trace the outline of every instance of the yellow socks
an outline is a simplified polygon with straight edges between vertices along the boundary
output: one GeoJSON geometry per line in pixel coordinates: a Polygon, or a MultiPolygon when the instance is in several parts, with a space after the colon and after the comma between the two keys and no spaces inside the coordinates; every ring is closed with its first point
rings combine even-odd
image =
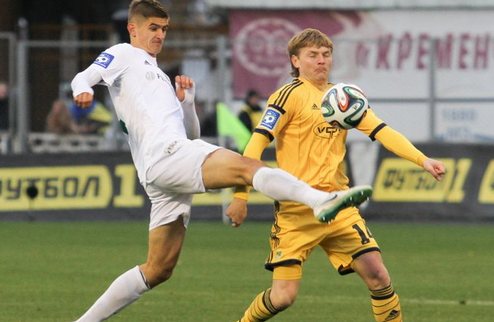
{"type": "Polygon", "coordinates": [[[270,298],[270,294],[271,290],[270,288],[265,291],[257,295],[245,312],[242,318],[237,322],[250,322],[265,321],[269,319],[281,311],[275,308],[272,304],[270,298]]]}
{"type": "Polygon", "coordinates": [[[389,286],[382,289],[376,290],[371,290],[371,296],[372,308],[375,320],[375,321],[380,322],[402,322],[402,314],[398,295],[394,292],[393,288],[390,284],[389,286]]]}

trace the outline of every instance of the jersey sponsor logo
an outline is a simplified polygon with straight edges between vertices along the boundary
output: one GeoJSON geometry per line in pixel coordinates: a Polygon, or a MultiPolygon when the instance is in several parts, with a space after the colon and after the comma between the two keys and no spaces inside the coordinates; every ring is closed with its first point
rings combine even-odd
{"type": "Polygon", "coordinates": [[[114,56],[105,52],[103,52],[97,57],[93,63],[102,67],[106,69],[110,64],[114,58],[114,56]]]}
{"type": "Polygon", "coordinates": [[[320,123],[314,128],[314,134],[319,137],[327,139],[330,139],[336,137],[342,130],[339,129],[330,125],[330,124],[325,121],[320,123]]]}
{"type": "Polygon", "coordinates": [[[262,120],[260,125],[271,130],[273,130],[278,120],[281,115],[281,113],[277,111],[270,109],[268,109],[265,114],[262,120]]]}

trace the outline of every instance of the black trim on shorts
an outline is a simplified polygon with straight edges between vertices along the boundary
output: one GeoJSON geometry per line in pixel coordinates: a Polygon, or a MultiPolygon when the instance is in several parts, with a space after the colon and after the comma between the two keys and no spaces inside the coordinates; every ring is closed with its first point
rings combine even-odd
{"type": "MultiPolygon", "coordinates": [[[[363,250],[352,255],[352,259],[356,260],[355,259],[364,254],[369,252],[376,251],[381,252],[381,250],[377,247],[372,247],[363,250]]],[[[352,273],[355,271],[351,268],[344,268],[341,264],[340,267],[338,269],[338,273],[343,276],[343,275],[347,275],[352,273]]]]}
{"type": "Polygon", "coordinates": [[[355,259],[364,254],[372,251],[376,251],[381,252],[381,250],[377,247],[370,247],[372,248],[368,248],[356,253],[352,255],[352,258],[355,259]]]}
{"type": "Polygon", "coordinates": [[[282,266],[300,265],[303,263],[299,260],[293,259],[283,261],[274,263],[266,263],[265,265],[265,269],[266,269],[273,272],[274,268],[282,266]]]}

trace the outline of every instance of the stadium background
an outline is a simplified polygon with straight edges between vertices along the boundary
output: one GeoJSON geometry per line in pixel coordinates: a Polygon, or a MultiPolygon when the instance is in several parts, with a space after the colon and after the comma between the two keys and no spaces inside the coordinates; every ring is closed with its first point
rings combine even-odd
{"type": "MultiPolygon", "coordinates": [[[[494,118],[492,87],[494,80],[492,39],[494,6],[485,1],[459,5],[454,1],[367,1],[363,4],[345,1],[263,2],[211,1],[165,1],[172,13],[172,27],[159,60],[161,66],[171,76],[181,72],[190,75],[197,81],[197,105],[203,128],[204,139],[236,149],[235,141],[216,130],[216,102],[223,102],[236,114],[246,92],[253,87],[265,97],[287,79],[289,69],[285,55],[286,40],[300,28],[314,26],[328,33],[335,42],[335,62],[331,80],[356,83],[368,94],[371,105],[386,122],[406,135],[433,157],[446,160],[449,171],[445,180],[437,185],[411,164],[396,161],[376,144],[350,130],[347,166],[353,184],[372,184],[376,191],[373,201],[362,208],[368,218],[411,220],[489,220],[494,218],[494,166],[491,157],[494,131],[487,121],[494,118]]],[[[148,206],[132,170],[125,141],[116,121],[105,135],[57,135],[44,132],[46,116],[54,99],[70,100],[70,81],[77,71],[89,64],[100,51],[114,43],[126,40],[125,27],[127,1],[3,1],[5,9],[0,14],[0,60],[0,78],[10,84],[8,126],[0,135],[2,175],[0,179],[0,218],[13,220],[67,218],[73,219],[146,218],[148,206]],[[84,168],[93,166],[104,172],[58,171],[75,163],[84,168]],[[134,201],[121,204],[122,193],[132,196],[134,201]]],[[[228,200],[229,190],[196,197],[195,204],[204,219],[221,218],[221,209],[228,200]]],[[[257,207],[253,219],[271,219],[271,201],[255,194],[251,203],[257,207]]],[[[111,109],[111,103],[104,89],[98,88],[96,96],[111,109]]]]}

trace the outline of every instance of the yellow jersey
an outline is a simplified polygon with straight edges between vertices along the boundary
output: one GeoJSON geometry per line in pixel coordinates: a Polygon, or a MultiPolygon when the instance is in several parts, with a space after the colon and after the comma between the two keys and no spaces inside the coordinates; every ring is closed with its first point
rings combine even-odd
{"type": "MultiPolygon", "coordinates": [[[[275,140],[276,154],[276,160],[279,167],[317,189],[325,191],[343,190],[348,188],[349,180],[344,171],[345,167],[344,160],[346,153],[346,141],[348,130],[336,128],[326,122],[321,113],[321,104],[324,93],[333,86],[330,82],[325,90],[321,90],[299,76],[290,83],[281,87],[269,97],[263,116],[255,129],[252,137],[244,151],[244,155],[256,159],[260,159],[262,153],[271,141],[275,140]]],[[[399,156],[422,166],[426,156],[414,147],[412,143],[401,134],[385,124],[369,107],[363,118],[356,128],[368,136],[372,140],[379,140],[385,148],[399,156]]],[[[247,199],[246,193],[239,190],[235,197],[247,199]]]]}

